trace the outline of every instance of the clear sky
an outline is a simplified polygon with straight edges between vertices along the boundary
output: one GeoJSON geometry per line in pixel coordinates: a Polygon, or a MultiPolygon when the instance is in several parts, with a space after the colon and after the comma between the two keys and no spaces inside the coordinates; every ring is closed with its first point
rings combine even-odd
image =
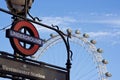
{"type": "MultiPolygon", "coordinates": [[[[71,28],[74,32],[74,30],[78,29],[83,33],[87,33],[90,35],[91,39],[95,39],[97,42],[96,46],[101,48],[104,50],[103,57],[107,59],[109,62],[109,64],[107,66],[108,71],[112,73],[113,76],[109,79],[112,80],[118,80],[120,79],[119,75],[120,69],[120,62],[119,64],[120,58],[120,50],[119,52],[120,46],[120,1],[118,0],[59,0],[61,1],[55,0],[34,0],[34,3],[30,11],[30,14],[31,12],[32,16],[36,16],[43,20],[43,23],[45,23],[49,25],[54,24],[59,26],[61,28],[59,29],[66,30],[64,29],[71,28]]],[[[0,51],[3,51],[12,52],[12,49],[8,40],[8,39],[5,38],[5,31],[0,31],[0,51]]],[[[4,13],[0,12],[0,29],[1,29],[11,24],[11,16],[8,15],[4,13]]],[[[0,0],[0,8],[8,9],[7,8],[5,2],[5,0],[0,0]]],[[[40,36],[43,38],[44,38],[44,36],[40,36]]]]}

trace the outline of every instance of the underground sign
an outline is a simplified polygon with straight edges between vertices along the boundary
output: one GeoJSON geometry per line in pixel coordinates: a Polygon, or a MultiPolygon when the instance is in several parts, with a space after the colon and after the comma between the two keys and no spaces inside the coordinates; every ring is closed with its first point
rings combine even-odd
{"type": "Polygon", "coordinates": [[[27,21],[23,20],[21,21],[20,21],[14,24],[11,28],[12,29],[8,29],[6,32],[6,36],[10,39],[10,42],[12,46],[15,51],[16,52],[22,55],[26,56],[30,56],[34,54],[39,48],[41,45],[42,47],[42,41],[39,37],[38,31],[36,29],[33,24],[27,21]]]}

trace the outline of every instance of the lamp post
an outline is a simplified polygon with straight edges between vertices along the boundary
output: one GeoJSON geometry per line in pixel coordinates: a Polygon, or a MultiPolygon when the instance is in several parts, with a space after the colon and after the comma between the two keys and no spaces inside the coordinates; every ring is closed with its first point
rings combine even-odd
{"type": "Polygon", "coordinates": [[[35,21],[27,18],[27,13],[31,7],[33,2],[35,1],[33,0],[6,0],[6,1],[8,8],[10,11],[6,11],[6,10],[0,8],[0,11],[4,12],[8,14],[13,15],[14,18],[15,16],[14,22],[16,18],[17,20],[21,19],[24,20],[24,19],[33,23],[40,25],[44,27],[52,30],[56,32],[60,35],[63,40],[64,44],[65,43],[67,54],[66,67],[67,73],[66,80],[70,80],[70,74],[71,64],[72,66],[71,61],[71,57],[72,51],[70,49],[69,39],[71,36],[70,37],[71,33],[71,32],[72,31],[68,30],[68,35],[64,34],[61,30],[60,31],[58,27],[56,28],[52,27],[54,26],[49,26],[45,24],[38,22],[35,21]],[[66,37],[67,35],[67,39],[66,37]]]}
{"type": "MultiPolygon", "coordinates": [[[[33,0],[6,0],[6,2],[7,6],[11,13],[24,17],[26,19],[27,18],[27,14],[29,11],[31,7],[33,2],[35,1],[33,0]]],[[[17,22],[21,20],[25,20],[21,18],[13,15],[12,19],[13,17],[13,21],[12,25],[13,27],[16,23],[17,22]]],[[[24,33],[25,35],[27,31],[25,27],[24,29],[24,33]]],[[[14,51],[14,55],[18,55],[16,51],[14,51]]],[[[24,48],[26,48],[26,43],[22,43],[24,44],[24,48]]],[[[23,57],[24,57],[24,56],[23,55],[23,57]]]]}

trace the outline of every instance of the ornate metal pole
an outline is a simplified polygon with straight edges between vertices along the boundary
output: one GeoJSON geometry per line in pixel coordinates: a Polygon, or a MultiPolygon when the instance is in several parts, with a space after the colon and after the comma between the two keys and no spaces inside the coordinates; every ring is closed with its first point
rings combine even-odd
{"type": "MultiPolygon", "coordinates": [[[[53,30],[53,31],[57,32],[60,35],[63,40],[63,41],[65,43],[66,49],[67,50],[67,62],[66,62],[66,68],[67,68],[67,77],[66,80],[70,80],[70,69],[71,69],[71,66],[72,64],[71,64],[71,59],[70,59],[70,56],[71,56],[71,50],[70,50],[69,39],[70,38],[69,35],[67,35],[67,40],[65,36],[66,36],[66,34],[63,33],[62,31],[51,26],[48,26],[48,25],[39,22],[36,22],[37,21],[32,20],[22,16],[15,14],[5,10],[4,9],[0,8],[0,11],[5,12],[5,13],[15,16],[15,17],[21,18],[21,19],[24,19],[33,23],[43,26],[43,27],[53,30]]],[[[26,4],[27,4],[27,0],[25,0],[26,1],[26,4]]],[[[26,13],[27,13],[27,10],[26,13]]],[[[26,5],[27,6],[27,5],[26,5]]]]}

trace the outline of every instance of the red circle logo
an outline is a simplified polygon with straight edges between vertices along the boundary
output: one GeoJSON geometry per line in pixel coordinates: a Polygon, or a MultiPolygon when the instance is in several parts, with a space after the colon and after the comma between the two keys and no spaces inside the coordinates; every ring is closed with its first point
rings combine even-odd
{"type": "Polygon", "coordinates": [[[32,23],[31,23],[27,21],[23,20],[16,23],[16,24],[12,26],[11,31],[9,31],[9,34],[8,32],[10,39],[10,43],[11,41],[12,46],[16,52],[17,52],[23,55],[28,56],[32,55],[38,50],[40,46],[39,43],[42,43],[40,41],[38,32],[32,23]]]}

